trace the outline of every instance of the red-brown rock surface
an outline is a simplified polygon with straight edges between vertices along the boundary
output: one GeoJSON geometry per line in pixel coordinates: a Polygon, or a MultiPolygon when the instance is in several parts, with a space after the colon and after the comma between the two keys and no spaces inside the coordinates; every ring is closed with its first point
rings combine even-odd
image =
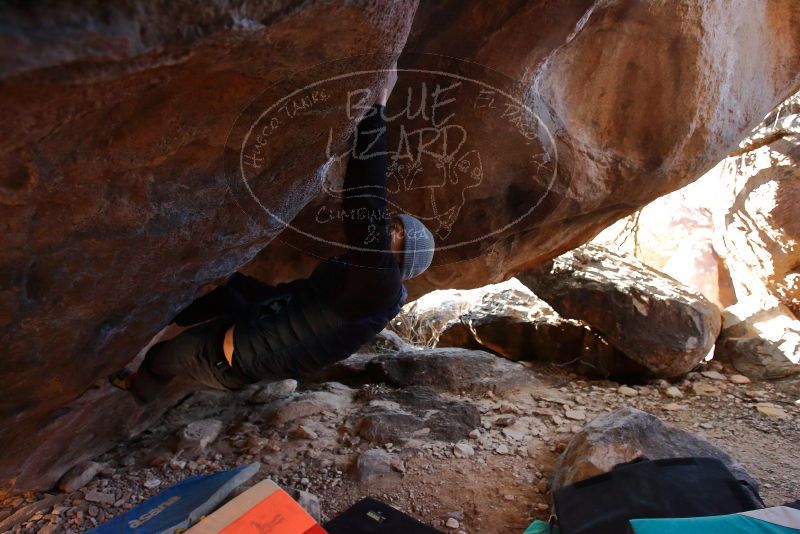
{"type": "Polygon", "coordinates": [[[716,244],[724,256],[732,275],[738,298],[774,296],[796,314],[800,314],[800,175],[800,93],[789,99],[770,114],[756,131],[737,151],[718,166],[718,194],[714,209],[717,237],[716,244]]]}
{"type": "MultiPolygon", "coordinates": [[[[459,155],[476,148],[481,155],[485,177],[479,185],[466,191],[465,199],[447,237],[438,241],[446,246],[477,240],[467,246],[440,251],[432,269],[412,284],[411,295],[442,287],[473,287],[502,280],[591,239],[602,228],[658,197],[692,182],[726,156],[770,110],[793,92],[799,82],[800,6],[789,0],[748,4],[747,10],[730,2],[709,4],[688,0],[661,4],[636,0],[553,2],[466,2],[453,0],[421,3],[405,51],[444,54],[489,67],[482,75],[494,83],[500,73],[521,83],[507,89],[538,116],[525,122],[534,132],[535,146],[523,147],[514,132],[477,112],[476,107],[489,104],[478,96],[453,92],[455,118],[470,134],[459,155]],[[509,228],[499,230],[525,213],[529,213],[509,228]],[[558,175],[550,180],[554,164],[558,175]],[[542,154],[558,157],[549,162],[542,154]]],[[[398,203],[438,226],[439,199],[425,191],[403,191],[398,203]]],[[[265,266],[254,270],[267,276],[276,256],[309,269],[308,263],[276,243],[263,253],[265,266]]],[[[513,102],[497,97],[493,108],[498,116],[514,116],[513,102]]],[[[407,54],[400,66],[432,68],[432,61],[407,54]]],[[[403,74],[389,106],[402,107],[406,97],[403,74]]],[[[472,76],[479,68],[441,61],[445,66],[472,76]]],[[[461,198],[461,183],[448,188],[451,196],[461,198]]],[[[436,166],[425,166],[424,174],[436,175],[436,166]]]]}
{"type": "MultiPolygon", "coordinates": [[[[4,395],[0,403],[0,486],[15,489],[50,486],[72,464],[99,451],[131,429],[130,406],[102,386],[104,376],[127,363],[203,287],[247,263],[281,228],[273,221],[251,220],[254,211],[225,174],[223,152],[228,134],[243,135],[237,116],[266,88],[280,97],[344,68],[324,63],[350,56],[346,69],[367,71],[358,79],[343,79],[313,100],[298,100],[290,125],[264,144],[257,172],[247,184],[272,213],[290,221],[318,192],[322,175],[336,176],[323,167],[328,131],[338,149],[353,118],[342,111],[340,97],[350,89],[372,86],[406,41],[416,2],[276,2],[253,4],[219,2],[202,7],[182,2],[155,5],[125,0],[72,7],[3,5],[0,35],[0,204],[3,214],[0,310],[4,364],[0,369],[4,395]]],[[[520,82],[506,100],[527,103],[542,121],[505,107],[481,119],[474,111],[480,88],[472,83],[453,106],[463,127],[475,135],[439,172],[447,189],[408,188],[410,168],[393,169],[400,206],[431,218],[443,244],[474,243],[442,253],[437,265],[413,289],[478,285],[503,278],[584,242],[605,226],[656,197],[693,180],[723,157],[773,106],[799,87],[800,9],[794,0],[769,0],[743,8],[730,3],[614,1],[470,3],[452,0],[424,3],[415,20],[409,49],[464,58],[493,70],[472,67],[496,87],[506,76],[520,82]]],[[[270,246],[262,257],[261,273],[290,277],[302,274],[313,263],[270,246]]],[[[430,61],[409,55],[406,66],[430,65],[430,61]]]]}

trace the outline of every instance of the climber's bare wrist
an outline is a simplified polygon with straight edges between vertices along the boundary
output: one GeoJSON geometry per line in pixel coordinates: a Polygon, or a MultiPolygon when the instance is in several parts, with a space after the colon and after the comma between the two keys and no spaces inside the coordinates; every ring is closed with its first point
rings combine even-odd
{"type": "Polygon", "coordinates": [[[226,332],[224,336],[223,345],[223,352],[228,364],[232,366],[232,360],[234,351],[233,334],[234,330],[234,326],[231,326],[226,332]]]}

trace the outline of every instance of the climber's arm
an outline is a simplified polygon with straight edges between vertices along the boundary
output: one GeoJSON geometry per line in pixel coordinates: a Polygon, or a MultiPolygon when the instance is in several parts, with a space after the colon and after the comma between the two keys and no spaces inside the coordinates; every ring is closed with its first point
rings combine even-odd
{"type": "Polygon", "coordinates": [[[348,317],[362,317],[396,302],[402,285],[399,268],[395,257],[391,250],[390,221],[386,191],[387,177],[387,134],[382,105],[376,104],[369,111],[368,115],[358,125],[353,153],[348,164],[344,181],[342,207],[345,214],[344,229],[349,249],[347,255],[349,267],[342,283],[333,290],[333,302],[339,312],[348,317]]]}
{"type": "Polygon", "coordinates": [[[225,285],[219,286],[196,300],[176,315],[172,322],[180,326],[188,326],[204,322],[217,317],[226,316],[235,317],[246,311],[250,304],[266,298],[275,292],[275,288],[252,277],[236,272],[228,279],[225,285]]]}

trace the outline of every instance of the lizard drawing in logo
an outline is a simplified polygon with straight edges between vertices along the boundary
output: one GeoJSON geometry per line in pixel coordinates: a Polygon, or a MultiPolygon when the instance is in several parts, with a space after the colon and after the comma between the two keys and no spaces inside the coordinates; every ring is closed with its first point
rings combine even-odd
{"type": "Polygon", "coordinates": [[[412,214],[423,221],[435,221],[431,228],[441,240],[449,236],[465,202],[467,190],[479,186],[483,180],[483,168],[480,153],[476,150],[470,150],[461,155],[434,156],[430,155],[424,160],[391,159],[388,172],[389,182],[388,190],[394,194],[403,191],[426,190],[432,215],[418,213],[412,214]]]}

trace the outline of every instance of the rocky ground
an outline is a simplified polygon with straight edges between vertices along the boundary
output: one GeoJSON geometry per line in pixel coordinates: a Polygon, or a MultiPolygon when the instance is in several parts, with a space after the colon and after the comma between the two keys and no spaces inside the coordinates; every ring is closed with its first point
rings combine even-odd
{"type": "Polygon", "coordinates": [[[304,504],[329,519],[365,495],[377,497],[446,532],[520,533],[532,519],[550,516],[549,485],[558,455],[586,422],[626,404],[644,410],[673,425],[705,437],[730,453],[760,482],[763,499],[771,506],[800,498],[800,382],[750,382],[713,362],[674,384],[662,381],[639,385],[587,380],[557,367],[520,365],[483,353],[456,348],[356,356],[330,373],[346,384],[334,381],[299,385],[291,380],[255,387],[234,395],[208,391],[192,394],[149,431],[69,473],[61,482],[64,491],[18,495],[0,501],[0,532],[82,532],[105,521],[189,475],[212,472],[255,461],[263,465],[252,483],[267,477],[282,485],[311,493],[301,494],[304,504]]]}

